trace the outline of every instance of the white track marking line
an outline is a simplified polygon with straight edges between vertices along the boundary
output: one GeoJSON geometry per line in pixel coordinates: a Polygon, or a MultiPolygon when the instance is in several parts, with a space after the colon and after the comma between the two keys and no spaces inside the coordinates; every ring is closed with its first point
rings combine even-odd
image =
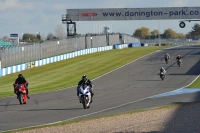
{"type": "MultiPolygon", "coordinates": [[[[170,93],[171,92],[178,91],[185,88],[189,86],[193,83],[199,78],[200,74],[191,82],[191,83],[185,86],[175,90],[163,93],[158,94],[151,97],[149,98],[155,98],[167,96],[171,96],[169,95],[165,95],[165,93],[170,93]]],[[[187,92],[190,93],[196,93],[194,92],[187,92]]],[[[172,94],[175,95],[177,94],[172,94]]],[[[196,92],[198,92],[197,90],[196,92]]],[[[184,94],[186,94],[185,92],[184,94]]],[[[183,93],[182,92],[182,94],[183,94],[183,93]]]]}

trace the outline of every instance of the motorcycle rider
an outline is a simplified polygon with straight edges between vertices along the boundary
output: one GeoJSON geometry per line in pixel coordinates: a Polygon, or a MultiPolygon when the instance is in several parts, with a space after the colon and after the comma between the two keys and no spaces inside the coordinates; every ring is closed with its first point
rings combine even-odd
{"type": "MultiPolygon", "coordinates": [[[[92,98],[94,94],[93,91],[93,85],[91,81],[91,80],[88,79],[86,75],[83,75],[81,80],[78,82],[77,91],[77,95],[79,98],[79,89],[81,85],[86,84],[88,87],[89,85],[91,96],[91,101],[92,103],[92,98]]],[[[80,100],[80,102],[81,102],[81,101],[80,100]]]]}
{"type": "Polygon", "coordinates": [[[181,64],[181,60],[182,58],[179,54],[176,58],[178,64],[178,62],[179,60],[181,64]]]}
{"type": "Polygon", "coordinates": [[[163,71],[164,75],[166,73],[166,69],[165,71],[164,67],[161,67],[160,70],[160,75],[163,71]]]}
{"type": "Polygon", "coordinates": [[[176,60],[178,60],[182,59],[182,58],[179,54],[176,58],[176,60]]]}
{"type": "Polygon", "coordinates": [[[168,61],[170,57],[171,56],[167,53],[164,58],[166,63],[168,64],[168,61]]]}
{"type": "Polygon", "coordinates": [[[14,85],[13,83],[14,91],[15,95],[16,93],[15,87],[16,88],[18,84],[26,84],[24,85],[26,90],[27,98],[30,99],[29,95],[28,94],[28,86],[29,84],[26,80],[22,74],[19,74],[17,80],[16,78],[14,85]]]}
{"type": "Polygon", "coordinates": [[[169,59],[170,57],[169,53],[168,52],[165,56],[165,59],[169,59]]]}

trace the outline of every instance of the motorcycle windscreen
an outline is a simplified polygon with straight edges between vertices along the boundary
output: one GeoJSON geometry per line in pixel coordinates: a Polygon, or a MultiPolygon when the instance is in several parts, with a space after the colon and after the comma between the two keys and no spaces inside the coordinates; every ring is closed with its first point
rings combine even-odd
{"type": "Polygon", "coordinates": [[[89,90],[89,86],[82,86],[80,89],[80,93],[85,94],[89,93],[90,91],[89,90]]]}

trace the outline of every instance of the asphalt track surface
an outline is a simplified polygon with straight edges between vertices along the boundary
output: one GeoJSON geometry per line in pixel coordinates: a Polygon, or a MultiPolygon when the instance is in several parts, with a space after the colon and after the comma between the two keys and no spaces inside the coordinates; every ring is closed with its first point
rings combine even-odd
{"type": "MultiPolygon", "coordinates": [[[[32,94],[26,105],[20,105],[16,97],[0,98],[0,131],[4,131],[45,124],[52,123],[59,121],[98,116],[118,113],[126,111],[145,109],[173,103],[196,101],[200,99],[199,93],[194,93],[163,97],[156,98],[152,98],[152,96],[181,88],[191,83],[200,73],[200,46],[185,46],[162,50],[149,55],[128,64],[120,68],[93,80],[95,96],[94,97],[94,101],[89,109],[83,109],[82,103],[80,104],[76,95],[76,87],[65,89],[59,91],[37,94],[32,94]],[[167,71],[165,80],[163,81],[159,78],[158,71],[162,65],[167,71]],[[181,67],[178,67],[175,59],[178,54],[182,55],[183,59],[183,63],[181,67]],[[170,60],[168,65],[163,59],[167,51],[171,56],[170,60]]],[[[31,87],[30,92],[31,94],[31,87]]]]}

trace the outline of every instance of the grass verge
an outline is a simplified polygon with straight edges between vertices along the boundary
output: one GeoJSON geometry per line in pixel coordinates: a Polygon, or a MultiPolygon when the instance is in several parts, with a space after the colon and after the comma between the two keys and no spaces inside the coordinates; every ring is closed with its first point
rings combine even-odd
{"type": "Polygon", "coordinates": [[[195,88],[200,88],[200,77],[198,77],[196,81],[186,88],[192,88],[190,89],[195,88]]]}
{"type": "Polygon", "coordinates": [[[145,47],[129,48],[118,50],[113,50],[95,53],[81,56],[65,60],[50,64],[26,70],[16,73],[4,76],[0,78],[0,82],[1,86],[0,91],[0,97],[14,96],[13,89],[12,85],[18,74],[22,73],[28,81],[30,85],[29,87],[30,91],[30,94],[50,91],[57,90],[70,87],[76,85],[80,79],[82,75],[86,74],[91,80],[110,71],[130,62],[140,57],[153,52],[157,50],[160,50],[168,47],[164,46],[152,46],[150,47],[145,47]]]}

